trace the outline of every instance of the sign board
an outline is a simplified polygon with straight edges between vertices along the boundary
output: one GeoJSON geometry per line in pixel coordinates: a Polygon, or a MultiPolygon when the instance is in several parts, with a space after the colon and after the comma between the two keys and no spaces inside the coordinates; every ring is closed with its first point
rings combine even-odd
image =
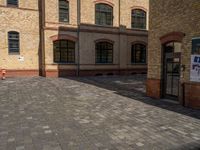
{"type": "Polygon", "coordinates": [[[191,58],[191,62],[190,77],[190,81],[199,82],[200,82],[200,55],[192,55],[191,58]]]}
{"type": "Polygon", "coordinates": [[[24,61],[24,57],[23,56],[19,56],[18,59],[18,61],[23,62],[24,61]]]}

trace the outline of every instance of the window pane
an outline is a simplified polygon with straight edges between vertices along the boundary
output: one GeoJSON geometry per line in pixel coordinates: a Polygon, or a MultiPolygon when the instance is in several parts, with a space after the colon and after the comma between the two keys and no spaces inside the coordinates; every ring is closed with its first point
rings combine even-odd
{"type": "Polygon", "coordinates": [[[61,48],[61,62],[68,62],[68,56],[67,49],[63,48],[62,50],[61,48]]]}
{"type": "Polygon", "coordinates": [[[74,49],[74,45],[75,47],[74,42],[68,41],[68,46],[70,49],[74,49]]]}
{"type": "Polygon", "coordinates": [[[54,61],[57,62],[70,63],[74,63],[75,61],[75,42],[70,41],[66,40],[62,40],[54,42],[54,61]]]}
{"type": "Polygon", "coordinates": [[[19,52],[19,33],[18,32],[10,31],[12,32],[8,32],[8,43],[9,53],[18,52],[19,52]]]}
{"type": "Polygon", "coordinates": [[[95,18],[96,24],[101,25],[113,25],[113,8],[110,6],[106,4],[96,4],[96,14],[95,12],[96,17],[95,18]]]}
{"type": "Polygon", "coordinates": [[[58,51],[54,51],[54,62],[60,62],[60,52],[58,51]]]}
{"type": "Polygon", "coordinates": [[[146,63],[146,46],[142,44],[136,44],[132,46],[132,52],[131,56],[132,58],[131,57],[132,63],[146,63]]]}
{"type": "Polygon", "coordinates": [[[136,10],[132,10],[132,28],[146,29],[146,12],[142,10],[138,9],[134,9],[136,10]]]}
{"type": "Polygon", "coordinates": [[[96,44],[96,63],[112,63],[113,61],[113,44],[106,42],[100,42],[96,44]]]}
{"type": "Polygon", "coordinates": [[[65,48],[67,48],[67,41],[63,41],[65,40],[61,41],[60,42],[60,47],[65,48]]]}
{"type": "Polygon", "coordinates": [[[69,22],[69,2],[66,0],[59,0],[59,21],[62,22],[69,22]]]}
{"type": "Polygon", "coordinates": [[[200,54],[200,38],[193,38],[192,41],[192,54],[200,54]]]}

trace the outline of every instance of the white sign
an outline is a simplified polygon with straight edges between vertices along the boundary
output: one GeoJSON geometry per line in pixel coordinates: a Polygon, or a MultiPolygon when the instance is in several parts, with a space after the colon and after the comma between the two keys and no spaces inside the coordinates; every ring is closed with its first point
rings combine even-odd
{"type": "Polygon", "coordinates": [[[190,81],[199,82],[200,82],[200,55],[192,55],[191,58],[191,64],[190,77],[190,81]]]}
{"type": "Polygon", "coordinates": [[[24,60],[24,57],[23,56],[19,56],[18,60],[21,62],[25,61],[24,60]]]}

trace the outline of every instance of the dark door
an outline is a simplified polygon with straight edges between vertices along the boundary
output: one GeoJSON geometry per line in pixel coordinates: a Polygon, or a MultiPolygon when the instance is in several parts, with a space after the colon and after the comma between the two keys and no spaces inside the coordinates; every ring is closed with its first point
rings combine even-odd
{"type": "Polygon", "coordinates": [[[178,100],[179,95],[179,91],[180,73],[180,48],[181,48],[180,44],[173,42],[171,43],[169,43],[164,46],[164,66],[163,70],[164,74],[163,83],[163,95],[166,99],[167,98],[178,100]]]}

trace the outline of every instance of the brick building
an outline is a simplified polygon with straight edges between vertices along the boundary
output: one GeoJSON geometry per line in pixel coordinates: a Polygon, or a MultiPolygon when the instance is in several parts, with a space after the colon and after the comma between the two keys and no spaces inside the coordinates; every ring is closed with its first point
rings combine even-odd
{"type": "Polygon", "coordinates": [[[38,0],[0,0],[0,17],[1,23],[0,27],[1,45],[0,52],[2,57],[0,59],[0,66],[7,70],[7,75],[13,76],[22,75],[41,75],[49,77],[54,77],[72,75],[100,75],[145,73],[147,69],[146,60],[147,62],[148,20],[148,0],[136,0],[132,1],[122,0],[38,0]]]}
{"type": "MultiPolygon", "coordinates": [[[[200,74],[198,74],[199,67],[198,60],[200,53],[200,4],[198,0],[159,0],[150,0],[150,6],[149,13],[150,11],[149,35],[148,58],[148,72],[147,91],[147,95],[156,98],[168,98],[172,99],[177,100],[183,105],[195,108],[200,108],[200,74]],[[192,66],[191,63],[195,57],[196,64],[192,66]],[[196,71],[196,78],[193,78],[193,75],[196,71]]],[[[199,61],[200,64],[200,58],[199,61]]]]}
{"type": "Polygon", "coordinates": [[[7,0],[1,0],[0,3],[0,41],[0,69],[5,68],[7,71],[8,75],[29,75],[33,76],[34,75],[38,75],[39,62],[38,58],[39,44],[40,35],[39,37],[39,19],[38,2],[31,0],[20,0],[19,2],[10,0],[6,1],[7,0]]]}

